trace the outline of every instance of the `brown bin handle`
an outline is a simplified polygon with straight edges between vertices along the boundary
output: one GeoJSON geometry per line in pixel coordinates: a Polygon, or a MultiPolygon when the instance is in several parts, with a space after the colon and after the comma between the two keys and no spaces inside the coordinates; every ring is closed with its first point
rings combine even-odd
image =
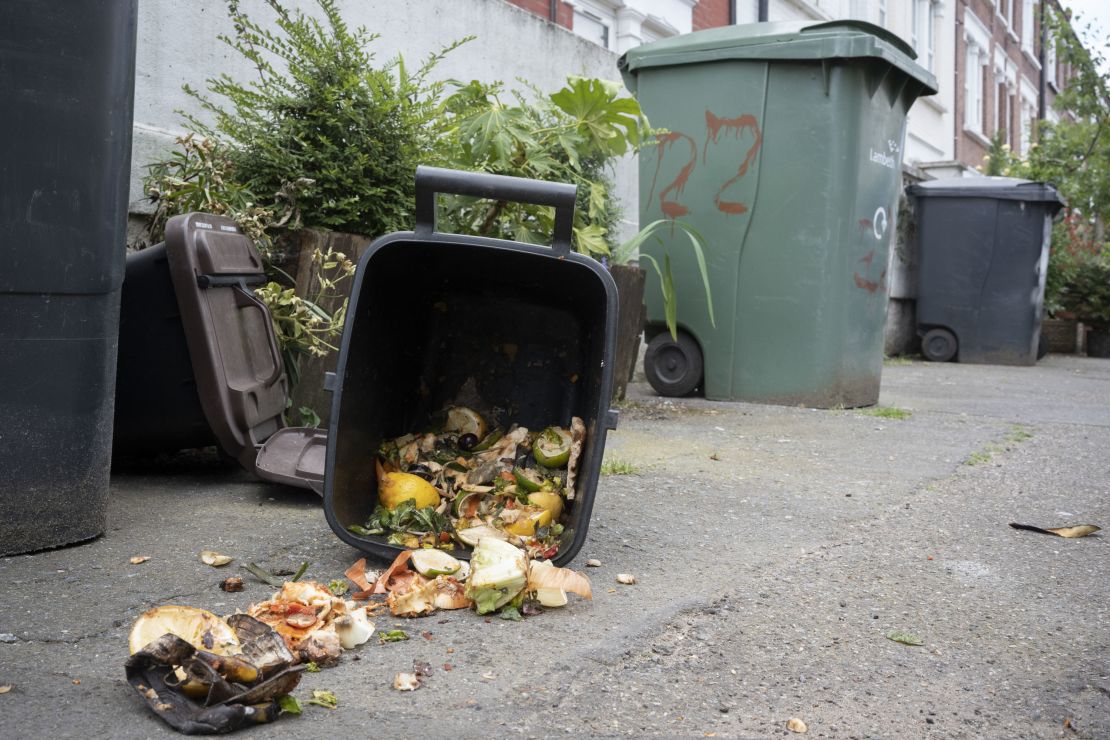
{"type": "Polygon", "coordinates": [[[277,339],[272,317],[266,305],[250,290],[242,283],[234,284],[237,306],[254,308],[263,314],[266,336],[269,343],[274,361],[274,369],[270,376],[263,380],[264,385],[268,387],[279,381],[283,375],[283,365],[281,351],[277,339]]]}
{"type": "Polygon", "coordinates": [[[575,185],[484,173],[461,171],[418,165],[415,182],[416,222],[414,231],[419,236],[426,238],[436,231],[436,193],[443,193],[470,196],[494,200],[519,202],[551,206],[555,208],[552,250],[564,255],[570,252],[577,189],[575,185]]]}

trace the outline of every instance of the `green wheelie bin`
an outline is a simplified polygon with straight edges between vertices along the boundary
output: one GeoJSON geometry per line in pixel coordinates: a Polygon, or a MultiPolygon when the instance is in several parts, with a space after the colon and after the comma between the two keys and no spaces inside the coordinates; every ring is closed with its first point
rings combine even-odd
{"type": "Polygon", "coordinates": [[[716,325],[710,323],[701,275],[686,236],[673,228],[642,248],[661,262],[670,255],[680,329],[677,341],[665,330],[663,302],[656,275],[650,270],[647,297],[649,345],[644,369],[655,390],[665,395],[685,395],[700,387],[707,398],[821,407],[870,405],[877,403],[882,365],[888,260],[901,188],[901,162],[907,112],[917,97],[937,92],[934,76],[914,62],[914,50],[890,32],[863,21],[765,23],[717,28],[650,43],[628,51],[618,62],[628,88],[634,92],[657,135],[640,153],[640,222],[674,218],[693,226],[703,237],[716,325]]]}

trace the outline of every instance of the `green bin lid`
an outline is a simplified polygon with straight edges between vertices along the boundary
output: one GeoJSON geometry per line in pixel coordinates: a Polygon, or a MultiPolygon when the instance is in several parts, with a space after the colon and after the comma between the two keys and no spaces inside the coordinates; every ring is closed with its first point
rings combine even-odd
{"type": "Polygon", "coordinates": [[[880,58],[928,88],[923,94],[935,94],[937,90],[935,76],[913,61],[916,57],[914,50],[901,38],[881,27],[858,20],[839,20],[828,22],[796,21],[746,24],[720,27],[663,39],[636,47],[625,53],[618,62],[627,87],[635,93],[635,77],[642,69],[727,60],[792,60],[880,58]]]}
{"type": "Polygon", "coordinates": [[[1066,206],[1066,202],[1052,184],[1017,178],[997,176],[972,176],[943,178],[915,184],[906,189],[909,195],[920,198],[937,197],[960,198],[988,198],[1029,202],[1051,202],[1066,206]]]}

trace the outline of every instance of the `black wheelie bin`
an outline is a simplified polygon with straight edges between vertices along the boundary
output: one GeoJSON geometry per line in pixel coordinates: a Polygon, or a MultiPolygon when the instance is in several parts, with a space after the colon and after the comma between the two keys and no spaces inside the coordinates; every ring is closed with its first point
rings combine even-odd
{"type": "Polygon", "coordinates": [[[1040,339],[1044,291],[1053,218],[1066,203],[1051,184],[1004,177],[945,178],[919,183],[906,190],[915,202],[920,267],[915,319],[927,360],[1012,365],[1033,365],[1043,354],[1040,339]]]}
{"type": "Polygon", "coordinates": [[[102,533],[106,527],[119,306],[126,240],[128,179],[130,168],[137,0],[75,0],[63,3],[8,0],[0,3],[0,472],[0,556],[85,541],[102,533]]]}

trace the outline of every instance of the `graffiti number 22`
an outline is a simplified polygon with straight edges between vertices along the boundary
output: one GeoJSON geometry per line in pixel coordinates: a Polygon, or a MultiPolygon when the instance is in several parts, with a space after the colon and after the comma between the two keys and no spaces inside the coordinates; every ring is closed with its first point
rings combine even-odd
{"type": "MultiPolygon", "coordinates": [[[[725,192],[745,176],[759,149],[762,140],[760,128],[755,117],[747,114],[732,118],[722,118],[706,110],[706,133],[702,156],[703,165],[707,162],[709,143],[717,145],[722,133],[734,135],[738,140],[744,131],[750,131],[754,138],[735,174],[723,183],[714,195],[714,204],[717,210],[728,215],[739,215],[748,211],[748,206],[742,201],[725,199],[725,192]]],[[[658,135],[658,156],[648,201],[654,197],[656,185],[663,161],[669,151],[673,151],[680,142],[684,143],[687,157],[677,176],[659,191],[660,211],[668,218],[675,219],[688,214],[691,210],[679,200],[697,165],[697,147],[693,138],[681,132],[673,131],[658,135]]]]}

